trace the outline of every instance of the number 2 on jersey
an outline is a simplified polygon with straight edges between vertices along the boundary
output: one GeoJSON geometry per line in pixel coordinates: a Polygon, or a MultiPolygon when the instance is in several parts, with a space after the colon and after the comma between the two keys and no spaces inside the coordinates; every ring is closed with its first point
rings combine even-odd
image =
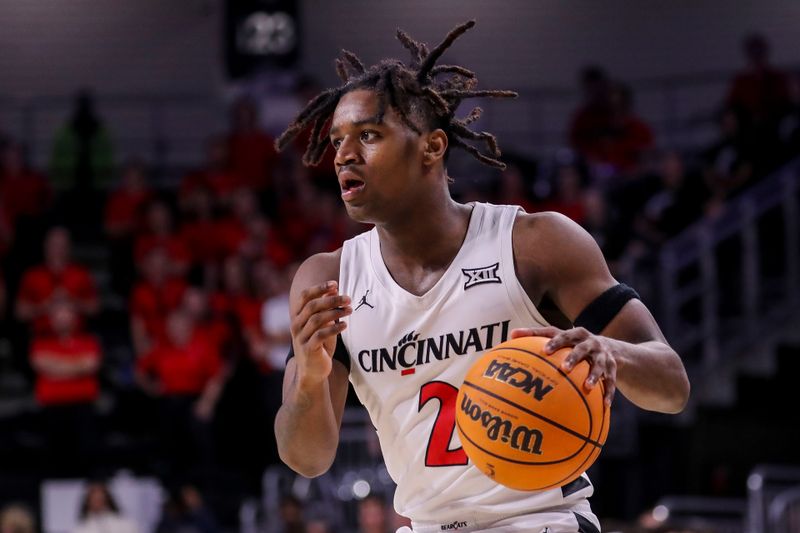
{"type": "Polygon", "coordinates": [[[438,381],[433,381],[421,386],[418,411],[422,409],[427,402],[432,399],[439,399],[440,407],[436,417],[426,450],[425,465],[429,467],[464,465],[468,465],[468,458],[462,447],[451,450],[449,447],[455,427],[455,407],[458,389],[449,383],[438,381]]]}

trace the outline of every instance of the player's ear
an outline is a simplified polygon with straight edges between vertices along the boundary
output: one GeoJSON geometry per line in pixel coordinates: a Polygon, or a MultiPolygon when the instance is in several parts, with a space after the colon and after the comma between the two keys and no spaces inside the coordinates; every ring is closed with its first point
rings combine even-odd
{"type": "Polygon", "coordinates": [[[448,146],[448,140],[447,136],[443,130],[438,128],[427,134],[424,150],[424,160],[426,164],[431,165],[441,160],[443,160],[448,146]]]}

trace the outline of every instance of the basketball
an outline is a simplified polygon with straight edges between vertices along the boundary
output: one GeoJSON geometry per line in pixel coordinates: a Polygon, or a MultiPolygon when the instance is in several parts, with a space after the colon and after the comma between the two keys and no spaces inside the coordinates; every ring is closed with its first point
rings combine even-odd
{"type": "Polygon", "coordinates": [[[574,480],[596,460],[608,434],[610,411],[603,402],[604,389],[602,381],[589,392],[582,386],[591,368],[586,361],[581,361],[568,374],[561,369],[561,364],[571,349],[563,348],[550,355],[545,355],[543,348],[549,337],[522,337],[502,343],[482,356],[469,370],[457,396],[456,411],[456,425],[463,448],[475,466],[498,483],[517,490],[543,490],[562,486],[574,480]]]}

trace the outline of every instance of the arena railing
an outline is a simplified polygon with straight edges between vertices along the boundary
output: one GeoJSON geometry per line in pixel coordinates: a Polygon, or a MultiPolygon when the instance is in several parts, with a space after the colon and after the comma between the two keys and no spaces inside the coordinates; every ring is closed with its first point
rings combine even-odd
{"type": "Polygon", "coordinates": [[[784,491],[777,495],[769,506],[768,513],[768,517],[769,531],[776,533],[792,533],[800,531],[800,484],[798,486],[784,491]]]}
{"type": "Polygon", "coordinates": [[[770,464],[756,466],[751,472],[747,480],[747,524],[746,533],[793,533],[800,530],[800,472],[800,467],[793,465],[782,465],[770,464]],[[790,523],[794,528],[786,528],[790,523]]]}
{"type": "Polygon", "coordinates": [[[695,496],[666,496],[658,501],[650,513],[652,520],[665,528],[679,530],[685,529],[704,531],[712,531],[716,533],[744,533],[746,503],[744,499],[734,498],[695,496]]]}
{"type": "Polygon", "coordinates": [[[730,364],[757,339],[764,347],[766,340],[786,326],[786,320],[796,312],[800,301],[800,240],[798,218],[800,207],[800,158],[791,162],[728,202],[718,215],[702,219],[665,244],[660,250],[658,276],[660,307],[659,321],[667,337],[680,353],[694,355],[689,360],[701,378],[720,371],[721,365],[730,364]]]}
{"type": "Polygon", "coordinates": [[[330,470],[321,476],[311,479],[305,478],[282,465],[272,466],[265,471],[262,482],[262,515],[267,519],[259,525],[264,533],[277,533],[281,530],[274,517],[278,515],[281,499],[290,494],[302,502],[305,507],[330,523],[333,531],[354,530],[357,523],[357,502],[369,494],[377,494],[385,498],[390,506],[395,487],[387,471],[378,446],[376,434],[364,409],[360,407],[348,407],[344,412],[336,458],[330,470]]]}

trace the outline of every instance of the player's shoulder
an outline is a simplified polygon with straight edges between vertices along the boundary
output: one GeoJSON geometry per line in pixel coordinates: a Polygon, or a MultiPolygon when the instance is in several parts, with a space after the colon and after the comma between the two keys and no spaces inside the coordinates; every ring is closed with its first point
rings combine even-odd
{"type": "Polygon", "coordinates": [[[574,280],[592,276],[608,277],[608,270],[602,252],[593,237],[577,223],[562,214],[551,212],[543,212],[531,214],[520,214],[515,221],[512,238],[513,251],[516,265],[521,279],[534,279],[537,285],[549,287],[566,279],[574,280]]]}
{"type": "Polygon", "coordinates": [[[541,249],[552,251],[566,247],[583,246],[594,244],[594,240],[589,233],[578,224],[566,216],[556,212],[547,211],[534,213],[519,213],[514,224],[514,241],[527,247],[534,245],[541,249]]]}
{"type": "Polygon", "coordinates": [[[331,280],[339,282],[340,261],[342,253],[342,247],[332,252],[318,253],[309,257],[301,264],[296,273],[292,285],[292,292],[301,291],[306,288],[316,284],[331,280]]]}
{"type": "Polygon", "coordinates": [[[306,300],[309,292],[329,281],[339,281],[339,265],[342,249],[340,248],[335,251],[326,253],[318,253],[307,258],[298,268],[291,285],[289,297],[291,307],[295,312],[302,306],[302,302],[306,300]]]}

